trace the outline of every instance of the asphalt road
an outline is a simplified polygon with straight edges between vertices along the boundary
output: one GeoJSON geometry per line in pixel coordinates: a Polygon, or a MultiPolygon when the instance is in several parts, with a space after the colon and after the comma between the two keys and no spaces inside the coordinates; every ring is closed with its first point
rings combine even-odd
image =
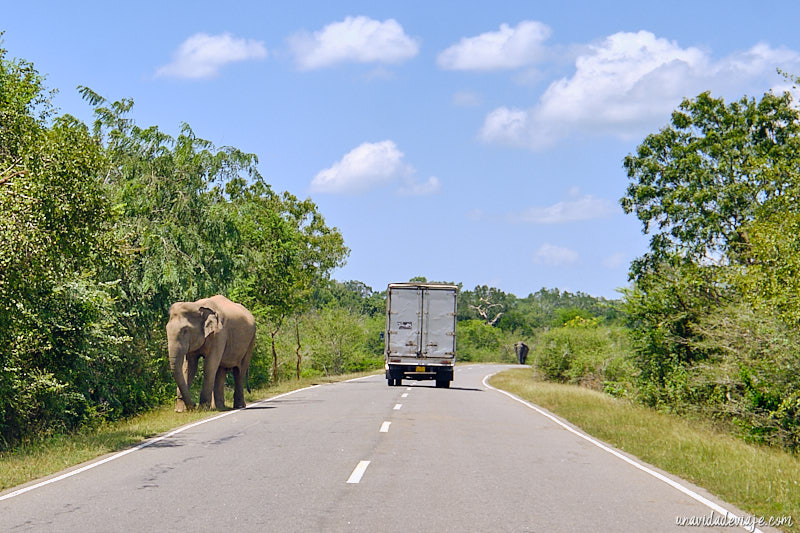
{"type": "MultiPolygon", "coordinates": [[[[388,387],[382,376],[310,388],[226,414],[84,471],[13,496],[10,490],[0,495],[0,531],[110,532],[115,531],[276,531],[402,531],[551,532],[594,531],[645,532],[698,530],[676,525],[676,517],[707,517],[712,509],[683,492],[584,439],[527,406],[483,385],[483,377],[505,367],[479,365],[458,367],[451,389],[436,389],[431,382],[407,382],[401,387],[388,387]]],[[[681,484],[732,511],[734,507],[718,501],[697,488],[679,480],[681,484]]],[[[740,531],[744,529],[701,528],[705,531],[740,531]]]]}

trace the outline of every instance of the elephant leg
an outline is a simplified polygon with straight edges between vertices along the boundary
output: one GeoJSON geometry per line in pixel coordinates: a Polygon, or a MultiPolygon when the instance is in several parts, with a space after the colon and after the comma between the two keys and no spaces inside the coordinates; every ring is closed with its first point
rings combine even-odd
{"type": "Polygon", "coordinates": [[[244,396],[244,386],[245,372],[239,367],[235,367],[233,370],[235,386],[234,387],[234,402],[233,407],[237,409],[246,407],[244,396]]]}
{"type": "MultiPolygon", "coordinates": [[[[206,407],[210,407],[211,405],[213,390],[215,384],[217,373],[220,367],[220,363],[222,359],[222,354],[224,347],[224,343],[217,343],[217,345],[213,346],[204,358],[204,369],[203,382],[200,397],[200,405],[206,407]]],[[[224,405],[224,396],[222,400],[224,405]]]]}
{"type": "Polygon", "coordinates": [[[225,400],[224,391],[227,371],[224,367],[219,367],[215,376],[213,396],[214,404],[217,409],[224,409],[225,406],[224,401],[225,400]]]}
{"type": "MultiPolygon", "coordinates": [[[[198,357],[191,357],[187,356],[184,361],[182,370],[188,387],[191,388],[191,385],[196,375],[198,367],[198,357]]],[[[178,388],[177,391],[176,412],[183,412],[187,409],[186,402],[181,393],[180,388],[178,388]]],[[[188,399],[191,404],[191,398],[188,399]]]]}
{"type": "Polygon", "coordinates": [[[213,364],[213,369],[208,362],[208,358],[206,358],[206,363],[204,367],[203,381],[200,394],[199,405],[206,408],[210,407],[213,393],[213,388],[217,370],[217,366],[213,364]]]}
{"type": "MultiPolygon", "coordinates": [[[[245,352],[240,365],[233,368],[235,385],[234,388],[234,408],[238,409],[247,407],[244,396],[244,387],[248,372],[249,366],[253,353],[255,338],[254,334],[245,352]]],[[[248,385],[248,392],[249,390],[249,383],[248,385]]]]}

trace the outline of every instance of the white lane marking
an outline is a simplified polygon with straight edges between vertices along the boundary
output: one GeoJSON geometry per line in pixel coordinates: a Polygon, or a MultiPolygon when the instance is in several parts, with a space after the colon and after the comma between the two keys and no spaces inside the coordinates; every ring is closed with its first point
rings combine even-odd
{"type": "Polygon", "coordinates": [[[347,481],[348,484],[355,484],[359,483],[371,461],[360,461],[351,474],[347,481]]]}
{"type": "MultiPolygon", "coordinates": [[[[568,431],[609,453],[638,469],[667,484],[723,516],[727,517],[740,524],[746,524],[743,519],[719,505],[675,481],[620,453],[587,434],[573,428],[535,405],[520,398],[508,392],[496,388],[488,384],[488,380],[498,372],[483,377],[482,384],[488,388],[503,394],[546,417],[568,431]]],[[[742,525],[742,528],[755,533],[764,533],[759,528],[752,529],[748,526],[742,525]]]]}
{"type": "Polygon", "coordinates": [[[411,391],[412,390],[412,386],[411,388],[410,386],[406,388],[407,391],[411,391]]]}
{"type": "Polygon", "coordinates": [[[395,404],[394,408],[392,409],[396,410],[400,410],[402,408],[402,404],[395,404]]]}
{"type": "Polygon", "coordinates": [[[388,433],[391,422],[387,421],[386,421],[382,423],[380,430],[381,433],[388,433]]]}
{"type": "MultiPolygon", "coordinates": [[[[170,438],[178,434],[198,426],[223,418],[232,414],[237,413],[243,409],[236,409],[184,426],[157,438],[143,442],[136,446],[96,462],[30,486],[11,492],[0,497],[0,501],[6,500],[45,486],[68,478],[92,469],[170,438]]],[[[257,405],[275,400],[303,391],[318,387],[320,385],[313,385],[311,386],[281,394],[267,399],[256,402],[245,408],[248,409],[257,405]]]]}
{"type": "Polygon", "coordinates": [[[408,397],[408,393],[403,393],[401,396],[401,398],[406,398],[408,397]]]}

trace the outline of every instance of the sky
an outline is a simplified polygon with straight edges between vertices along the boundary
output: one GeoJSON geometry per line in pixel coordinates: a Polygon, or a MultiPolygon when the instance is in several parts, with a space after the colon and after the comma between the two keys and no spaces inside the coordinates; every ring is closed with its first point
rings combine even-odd
{"type": "Polygon", "coordinates": [[[501,1],[229,1],[45,2],[0,0],[0,30],[7,57],[31,61],[57,94],[53,101],[60,111],[91,122],[91,110],[76,89],[83,84],[111,101],[130,97],[135,103],[131,116],[141,127],[153,126],[176,136],[184,123],[217,147],[232,146],[258,155],[260,172],[275,190],[313,199],[329,225],[339,228],[350,251],[346,265],[332,273],[337,280],[360,280],[376,290],[415,276],[463,284],[466,289],[485,284],[522,297],[546,287],[616,299],[628,284],[629,263],[646,252],[649,240],[636,216],[625,214],[618,203],[630,182],[621,163],[647,136],[665,126],[681,101],[707,91],[728,101],[792,88],[776,69],[800,75],[800,4],[793,1],[501,1]]]}

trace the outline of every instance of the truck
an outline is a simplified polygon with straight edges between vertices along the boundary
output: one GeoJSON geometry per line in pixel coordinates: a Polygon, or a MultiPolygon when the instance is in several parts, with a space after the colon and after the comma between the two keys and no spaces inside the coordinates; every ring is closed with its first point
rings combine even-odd
{"type": "Polygon", "coordinates": [[[458,287],[454,285],[430,283],[389,283],[387,290],[386,302],[385,355],[385,374],[389,386],[400,386],[403,379],[418,380],[435,380],[437,388],[449,388],[452,381],[456,356],[456,319],[458,287]]]}

